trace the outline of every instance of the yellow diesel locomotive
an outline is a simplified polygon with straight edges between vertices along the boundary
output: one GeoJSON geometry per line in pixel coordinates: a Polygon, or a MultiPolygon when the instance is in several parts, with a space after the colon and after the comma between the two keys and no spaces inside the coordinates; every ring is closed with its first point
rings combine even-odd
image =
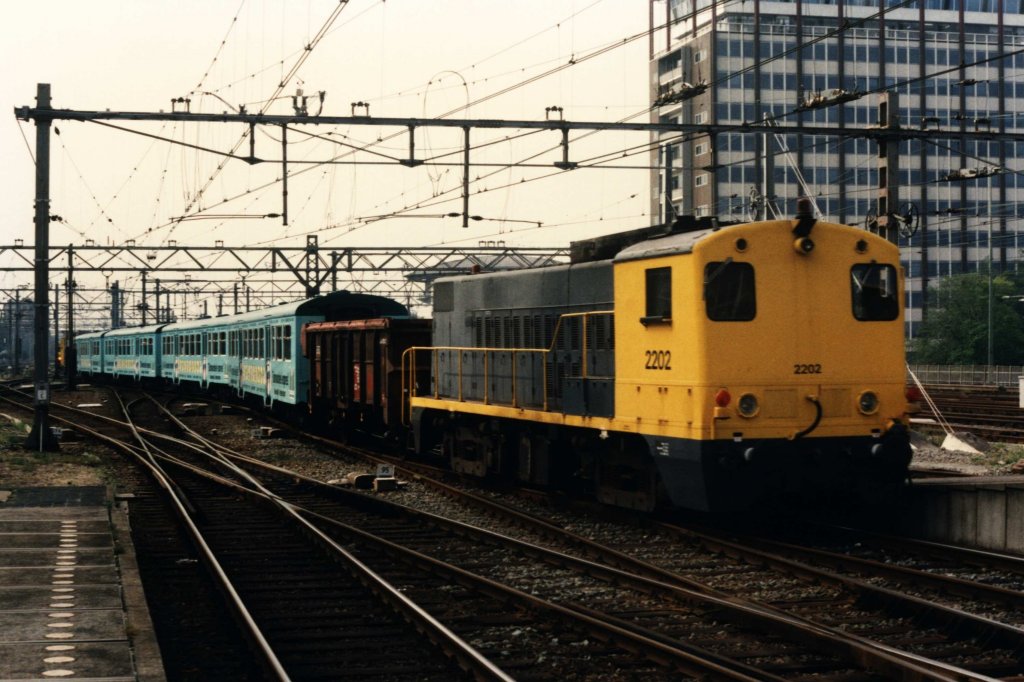
{"type": "Polygon", "coordinates": [[[408,349],[403,361],[409,420],[419,452],[441,452],[455,470],[481,476],[499,476],[539,485],[593,492],[603,502],[640,509],[673,506],[714,512],[743,509],[780,498],[896,490],[904,481],[911,455],[908,436],[903,329],[903,279],[897,246],[864,230],[803,217],[722,227],[695,221],[659,236],[643,230],[615,239],[575,244],[572,264],[532,270],[475,274],[438,280],[434,289],[433,346],[408,349]],[[425,364],[430,366],[430,385],[423,381],[425,364]]]}

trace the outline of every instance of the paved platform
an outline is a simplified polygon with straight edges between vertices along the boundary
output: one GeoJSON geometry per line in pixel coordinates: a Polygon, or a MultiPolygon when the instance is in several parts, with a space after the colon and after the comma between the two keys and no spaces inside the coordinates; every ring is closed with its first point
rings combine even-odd
{"type": "Polygon", "coordinates": [[[0,680],[84,680],[162,682],[165,678],[138,573],[126,515],[122,509],[108,506],[104,487],[55,487],[0,490],[0,680]]]}
{"type": "Polygon", "coordinates": [[[947,477],[914,479],[907,498],[907,507],[899,522],[901,532],[924,539],[976,547],[990,550],[1024,555],[1024,476],[947,477]]]}

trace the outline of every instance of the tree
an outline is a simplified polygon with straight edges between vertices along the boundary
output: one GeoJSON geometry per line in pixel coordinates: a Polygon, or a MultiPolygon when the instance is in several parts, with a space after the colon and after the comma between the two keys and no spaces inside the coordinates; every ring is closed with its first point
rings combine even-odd
{"type": "MultiPolygon", "coordinates": [[[[936,307],[930,308],[927,321],[922,324],[912,343],[911,350],[915,362],[923,364],[988,364],[988,313],[989,283],[987,271],[942,278],[931,290],[929,299],[936,307]]],[[[992,284],[992,318],[993,364],[1024,364],[1024,322],[1017,299],[1022,288],[1013,275],[1004,272],[994,278],[992,284]]]]}

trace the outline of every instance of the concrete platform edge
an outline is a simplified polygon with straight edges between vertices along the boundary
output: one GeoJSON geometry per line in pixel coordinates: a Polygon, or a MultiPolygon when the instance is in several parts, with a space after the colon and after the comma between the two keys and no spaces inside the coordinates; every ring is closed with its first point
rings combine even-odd
{"type": "Polygon", "coordinates": [[[150,616],[132,541],[127,506],[123,501],[110,508],[111,523],[113,530],[115,546],[115,555],[121,576],[122,596],[127,620],[126,624],[129,635],[138,682],[167,682],[161,655],[150,616]]]}
{"type": "Polygon", "coordinates": [[[962,479],[937,479],[913,485],[907,496],[903,512],[898,524],[900,532],[911,537],[992,551],[1024,556],[1024,481],[1019,477],[1000,479],[985,478],[973,481],[962,479]]]}

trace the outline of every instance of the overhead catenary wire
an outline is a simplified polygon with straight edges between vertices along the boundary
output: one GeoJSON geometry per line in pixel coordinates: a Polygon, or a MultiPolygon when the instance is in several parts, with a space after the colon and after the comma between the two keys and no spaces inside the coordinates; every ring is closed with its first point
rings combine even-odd
{"type": "MultiPolygon", "coordinates": [[[[656,27],[647,31],[635,34],[626,38],[621,41],[601,50],[596,51],[579,59],[570,59],[570,63],[556,67],[556,70],[559,70],[579,63],[585,59],[589,59],[600,54],[603,54],[605,50],[614,48],[614,47],[619,46],[628,42],[647,35],[652,30],[658,30],[670,24],[667,24],[662,26],[656,27]]],[[[513,87],[520,87],[533,81],[540,77],[544,77],[544,73],[538,76],[522,82],[513,87]]],[[[509,90],[505,89],[496,93],[492,93],[488,98],[501,94],[509,90]]],[[[688,17],[680,17],[679,19],[669,23],[676,23],[676,21],[681,21],[686,19],[688,17]]],[[[223,164],[219,164],[217,172],[223,168],[223,164]]],[[[202,189],[197,193],[197,197],[202,194],[202,189]]],[[[548,72],[549,74],[555,71],[553,70],[548,72]]],[[[729,2],[723,3],[723,6],[729,2]]]]}
{"type": "MultiPolygon", "coordinates": [[[[339,0],[336,6],[317,32],[304,48],[300,56],[286,74],[282,75],[279,83],[265,105],[259,111],[260,115],[265,113],[270,101],[277,97],[291,81],[327,33],[342,11],[348,6],[349,0],[339,0]]],[[[224,167],[226,162],[222,161],[216,167],[214,171],[202,187],[198,189],[195,196],[185,207],[183,213],[187,215],[200,200],[224,167]]],[[[243,134],[233,146],[226,156],[232,156],[244,142],[247,134],[243,134]]],[[[173,224],[170,231],[174,230],[173,224]]],[[[282,31],[284,23],[282,21],[282,31]]]]}
{"type": "Polygon", "coordinates": [[[507,164],[506,166],[503,167],[507,168],[507,164]]]}

